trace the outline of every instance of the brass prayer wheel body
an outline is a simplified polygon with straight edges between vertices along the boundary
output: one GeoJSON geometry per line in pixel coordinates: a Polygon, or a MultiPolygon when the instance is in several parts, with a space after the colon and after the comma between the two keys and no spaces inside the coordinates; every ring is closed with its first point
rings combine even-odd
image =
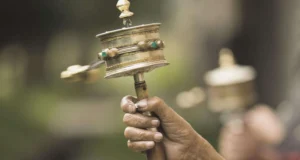
{"type": "Polygon", "coordinates": [[[131,76],[140,73],[148,72],[152,70],[169,64],[166,60],[163,53],[164,46],[164,42],[160,38],[159,30],[160,28],[160,23],[152,23],[154,24],[140,25],[141,26],[128,27],[116,30],[110,31],[98,35],[95,37],[99,38],[103,49],[101,53],[99,53],[99,59],[104,60],[107,66],[106,69],[106,74],[105,78],[115,78],[125,76],[131,76]]]}
{"type": "Polygon", "coordinates": [[[219,86],[208,86],[208,98],[209,96],[208,104],[211,110],[215,112],[229,111],[231,110],[242,109],[248,107],[248,106],[253,104],[256,100],[256,94],[255,90],[254,83],[253,81],[249,81],[247,82],[243,82],[235,84],[219,86]]]}
{"type": "Polygon", "coordinates": [[[209,72],[205,75],[205,81],[208,87],[208,105],[211,110],[215,112],[219,112],[228,111],[239,109],[243,109],[255,103],[257,95],[255,88],[255,84],[254,82],[256,77],[256,73],[254,69],[250,66],[242,66],[235,63],[234,57],[232,51],[228,49],[222,49],[220,53],[220,67],[213,70],[209,72]]]}

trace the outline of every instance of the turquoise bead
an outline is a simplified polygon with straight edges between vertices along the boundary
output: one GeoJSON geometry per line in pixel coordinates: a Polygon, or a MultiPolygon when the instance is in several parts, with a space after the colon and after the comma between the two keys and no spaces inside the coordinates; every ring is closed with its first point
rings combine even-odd
{"type": "Polygon", "coordinates": [[[156,49],[158,48],[158,44],[156,42],[152,42],[151,44],[151,48],[156,49]]]}
{"type": "Polygon", "coordinates": [[[103,51],[101,54],[101,56],[105,58],[105,57],[109,56],[107,54],[107,52],[103,51]]]}

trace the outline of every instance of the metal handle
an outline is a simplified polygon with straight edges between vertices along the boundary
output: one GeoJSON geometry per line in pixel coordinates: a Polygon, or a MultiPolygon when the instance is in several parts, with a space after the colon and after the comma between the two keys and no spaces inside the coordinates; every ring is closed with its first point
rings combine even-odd
{"type": "MultiPolygon", "coordinates": [[[[138,100],[146,99],[149,97],[147,89],[147,86],[142,73],[141,73],[134,75],[135,84],[135,88],[138,100]]],[[[147,151],[147,159],[150,160],[165,160],[166,158],[163,145],[162,143],[156,143],[155,147],[151,150],[147,151]]],[[[145,112],[144,115],[151,116],[155,116],[153,113],[149,112],[145,112]]],[[[157,132],[159,130],[156,128],[151,128],[147,130],[149,130],[157,132]]]]}

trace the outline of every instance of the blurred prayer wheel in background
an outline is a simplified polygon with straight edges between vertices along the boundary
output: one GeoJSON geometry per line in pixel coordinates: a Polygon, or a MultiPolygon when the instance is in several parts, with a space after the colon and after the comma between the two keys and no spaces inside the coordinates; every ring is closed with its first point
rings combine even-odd
{"type": "Polygon", "coordinates": [[[205,76],[204,79],[207,85],[208,91],[208,105],[211,110],[215,112],[231,111],[238,109],[244,109],[251,105],[255,103],[257,96],[255,89],[254,81],[256,77],[256,73],[253,67],[249,66],[243,66],[236,64],[232,51],[229,49],[222,49],[220,52],[220,56],[219,61],[220,67],[208,72],[205,76]]]}

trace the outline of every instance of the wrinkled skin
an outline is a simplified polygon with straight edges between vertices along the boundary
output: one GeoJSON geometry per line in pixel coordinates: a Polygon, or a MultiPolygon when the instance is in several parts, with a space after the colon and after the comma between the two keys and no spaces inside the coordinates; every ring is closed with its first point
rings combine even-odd
{"type": "Polygon", "coordinates": [[[143,100],[138,102],[133,96],[127,96],[122,99],[121,104],[122,110],[126,113],[123,119],[124,123],[128,126],[123,133],[128,140],[128,147],[136,152],[143,152],[152,149],[155,145],[155,143],[162,143],[164,147],[164,151],[166,155],[166,160],[224,160],[207,141],[198,134],[191,126],[191,125],[175,112],[174,110],[164,103],[164,101],[156,97],[143,100]],[[153,112],[158,117],[148,117],[140,113],[148,111],[153,112]],[[146,128],[156,128],[157,126],[161,132],[156,132],[147,130],[146,128]]]}

